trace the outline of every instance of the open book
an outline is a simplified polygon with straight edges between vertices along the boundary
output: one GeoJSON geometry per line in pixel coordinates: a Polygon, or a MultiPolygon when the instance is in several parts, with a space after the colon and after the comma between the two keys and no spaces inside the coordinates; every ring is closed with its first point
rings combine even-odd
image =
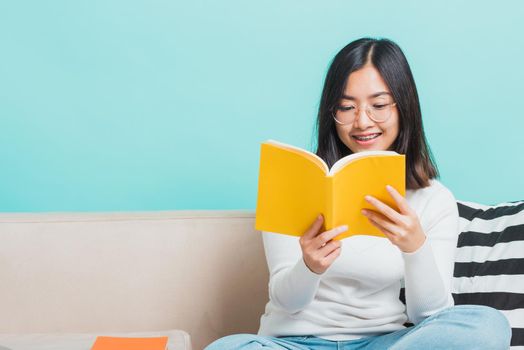
{"type": "Polygon", "coordinates": [[[160,337],[149,337],[145,338],[131,337],[120,337],[98,336],[91,350],[167,350],[168,336],[160,337]]]}
{"type": "Polygon", "coordinates": [[[315,154],[304,149],[270,140],[262,143],[261,148],[255,228],[258,230],[300,236],[309,228],[319,214],[324,216],[324,231],[342,225],[348,225],[348,230],[335,238],[339,239],[358,234],[362,234],[385,237],[382,233],[370,223],[360,211],[364,208],[377,210],[363,199],[367,195],[371,195],[397,210],[398,208],[386,189],[386,185],[392,185],[400,194],[405,195],[405,156],[391,151],[366,151],[349,155],[339,160],[329,169],[325,162],[315,154]]]}

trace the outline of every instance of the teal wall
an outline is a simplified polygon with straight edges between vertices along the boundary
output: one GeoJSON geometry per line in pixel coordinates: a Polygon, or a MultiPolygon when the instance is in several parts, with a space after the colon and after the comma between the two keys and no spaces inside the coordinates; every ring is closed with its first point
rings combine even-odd
{"type": "Polygon", "coordinates": [[[0,211],[104,211],[192,209],[255,209],[260,142],[270,138],[312,149],[313,126],[324,76],[332,56],[350,41],[363,36],[389,37],[404,49],[418,83],[427,135],[442,173],[441,179],[459,199],[488,203],[524,199],[524,113],[523,108],[524,4],[520,1],[345,1],[244,1],[92,0],[32,1],[0,1],[0,211]]]}

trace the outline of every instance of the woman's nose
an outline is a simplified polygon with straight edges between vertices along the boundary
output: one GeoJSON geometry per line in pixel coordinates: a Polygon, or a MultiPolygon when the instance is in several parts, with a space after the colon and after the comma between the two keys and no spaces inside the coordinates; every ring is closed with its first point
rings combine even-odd
{"type": "Polygon", "coordinates": [[[364,130],[373,125],[374,121],[370,118],[366,109],[362,108],[357,111],[357,114],[354,121],[354,127],[359,129],[364,130]]]}

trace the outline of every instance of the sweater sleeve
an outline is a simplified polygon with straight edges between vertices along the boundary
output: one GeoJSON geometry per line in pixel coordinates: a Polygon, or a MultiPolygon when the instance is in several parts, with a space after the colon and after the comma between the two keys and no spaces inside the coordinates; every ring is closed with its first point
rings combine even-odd
{"type": "Polygon", "coordinates": [[[453,306],[454,302],[452,297],[451,290],[454,262],[454,256],[458,237],[459,225],[458,211],[455,198],[445,187],[441,186],[432,196],[419,215],[426,237],[424,244],[416,251],[411,253],[403,253],[405,268],[405,286],[407,314],[410,321],[417,324],[429,316],[443,309],[453,306]]]}
{"type": "Polygon", "coordinates": [[[272,301],[276,305],[289,313],[295,313],[302,310],[313,300],[318,288],[320,280],[320,275],[313,273],[305,264],[297,237],[267,232],[262,232],[265,253],[270,275],[269,286],[269,296],[272,301]]]}

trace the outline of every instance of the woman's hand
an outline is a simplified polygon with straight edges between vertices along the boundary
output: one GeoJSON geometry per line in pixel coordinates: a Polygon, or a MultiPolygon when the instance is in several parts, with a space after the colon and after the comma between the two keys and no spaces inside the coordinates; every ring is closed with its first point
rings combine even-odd
{"type": "Polygon", "coordinates": [[[372,224],[385,234],[388,239],[402,251],[408,253],[413,252],[420,248],[425,241],[426,237],[421,226],[417,215],[409,206],[406,199],[400,195],[392,186],[386,186],[387,190],[396,203],[400,212],[398,212],[372,196],[365,196],[366,201],[375,207],[378,211],[362,209],[362,212],[369,220],[372,224]]]}
{"type": "Polygon", "coordinates": [[[341,242],[332,239],[348,229],[346,225],[337,227],[331,230],[319,233],[323,222],[323,216],[320,214],[312,225],[303,235],[299,240],[303,255],[303,258],[306,265],[311,271],[317,274],[322,274],[328,269],[341,252],[341,242]]]}

